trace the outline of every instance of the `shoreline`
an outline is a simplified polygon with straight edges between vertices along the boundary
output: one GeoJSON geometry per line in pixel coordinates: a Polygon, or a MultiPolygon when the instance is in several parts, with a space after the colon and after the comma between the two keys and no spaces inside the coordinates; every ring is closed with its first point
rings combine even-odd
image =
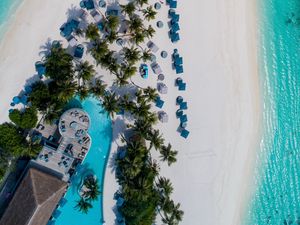
{"type": "MultiPolygon", "coordinates": [[[[250,3],[245,0],[238,3],[234,0],[219,4],[216,0],[205,3],[188,0],[177,5],[181,18],[180,24],[182,41],[175,45],[171,44],[167,36],[167,28],[160,29],[154,38],[154,42],[162,49],[167,50],[170,55],[174,48],[178,48],[184,59],[185,72],[182,78],[187,81],[187,91],[182,93],[177,91],[173,84],[176,76],[170,67],[172,60],[163,61],[159,59],[164,73],[168,76],[166,82],[169,87],[169,94],[163,97],[166,102],[164,110],[169,114],[169,124],[158,124],[164,136],[179,152],[177,164],[169,168],[164,164],[161,170],[162,174],[170,178],[174,185],[174,199],[182,204],[185,215],[182,224],[189,225],[196,221],[200,221],[204,224],[222,224],[226,225],[239,224],[246,210],[239,207],[246,204],[250,194],[250,186],[256,154],[253,147],[257,145],[259,125],[261,116],[258,69],[255,77],[253,71],[257,65],[257,52],[252,52],[258,48],[255,37],[249,34],[258,27],[253,26],[253,19],[257,20],[257,15],[244,15],[250,3]],[[190,136],[187,140],[182,139],[176,131],[178,121],[174,116],[176,110],[175,99],[180,94],[188,101],[189,107],[188,111],[190,136]],[[251,32],[248,29],[248,23],[252,24],[251,32]]],[[[34,67],[34,62],[39,60],[40,46],[44,44],[49,37],[56,39],[62,39],[59,34],[59,27],[67,20],[66,12],[73,4],[78,6],[79,0],[69,0],[63,3],[57,0],[52,0],[45,3],[38,0],[24,0],[17,13],[15,18],[0,45],[0,70],[8,74],[10,79],[2,77],[0,81],[4,84],[1,93],[1,122],[7,120],[9,104],[16,91],[20,91],[28,78],[35,74],[34,67]],[[15,62],[19,67],[14,67],[15,62]]],[[[111,224],[115,218],[111,209],[115,203],[112,195],[117,189],[115,178],[108,165],[105,171],[103,214],[107,224],[111,224]]],[[[164,22],[166,18],[167,8],[163,7],[159,13],[164,22]]],[[[109,165],[116,147],[116,143],[112,143],[110,152],[109,165]]],[[[156,84],[156,79],[151,75],[147,82],[156,84]]]]}
{"type": "Polygon", "coordinates": [[[15,1],[11,7],[10,7],[8,12],[6,12],[7,14],[5,20],[6,21],[2,23],[0,27],[0,45],[3,39],[4,39],[5,35],[10,28],[11,25],[15,19],[19,9],[20,8],[23,6],[25,0],[15,0],[15,1]]]}

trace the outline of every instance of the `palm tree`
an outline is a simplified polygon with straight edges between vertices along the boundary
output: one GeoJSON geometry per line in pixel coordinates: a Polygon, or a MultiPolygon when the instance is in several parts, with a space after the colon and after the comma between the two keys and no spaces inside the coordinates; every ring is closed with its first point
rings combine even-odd
{"type": "Polygon", "coordinates": [[[162,190],[163,197],[166,198],[170,197],[171,193],[172,194],[174,189],[170,180],[171,179],[168,179],[164,177],[160,177],[157,182],[156,185],[158,189],[162,190]]]}
{"type": "Polygon", "coordinates": [[[159,96],[159,94],[158,94],[156,89],[155,88],[151,88],[149,85],[147,88],[142,91],[144,92],[146,99],[147,97],[146,101],[149,102],[155,102],[155,101],[159,96]]]}
{"type": "Polygon", "coordinates": [[[148,0],[135,0],[135,3],[141,7],[143,7],[144,4],[148,4],[148,0]]]}
{"type": "Polygon", "coordinates": [[[65,102],[66,102],[73,98],[76,92],[77,88],[77,84],[75,82],[72,82],[68,83],[64,84],[66,85],[61,86],[57,86],[58,96],[59,99],[65,102]]]}
{"type": "Polygon", "coordinates": [[[176,162],[177,161],[176,157],[178,153],[177,151],[173,151],[172,148],[171,144],[169,142],[168,146],[163,145],[161,148],[160,153],[161,154],[160,157],[162,161],[167,161],[168,165],[170,166],[171,164],[176,162]]]}
{"type": "Polygon", "coordinates": [[[161,149],[164,142],[164,139],[160,133],[159,130],[151,130],[148,135],[149,138],[147,139],[150,141],[150,145],[149,150],[153,147],[157,150],[161,149]]]}
{"type": "Polygon", "coordinates": [[[77,203],[74,208],[79,210],[81,212],[87,214],[88,211],[91,207],[92,209],[92,204],[88,201],[83,198],[81,198],[81,199],[77,201],[77,203]]]}
{"type": "Polygon", "coordinates": [[[77,93],[79,96],[80,100],[82,100],[86,99],[89,95],[89,89],[84,86],[80,86],[78,89],[77,93]]]}
{"type": "Polygon", "coordinates": [[[152,38],[153,37],[155,33],[155,29],[150,25],[147,27],[149,28],[144,30],[146,38],[147,37],[148,38],[152,38]]]}
{"type": "Polygon", "coordinates": [[[147,8],[142,10],[144,16],[146,20],[150,21],[151,20],[155,19],[155,17],[157,13],[156,10],[155,12],[152,6],[148,6],[147,8]]]}
{"type": "Polygon", "coordinates": [[[76,68],[77,73],[78,83],[80,86],[80,79],[82,79],[84,84],[85,84],[85,81],[89,81],[95,74],[95,70],[93,65],[89,64],[89,62],[88,61],[84,61],[79,63],[76,68]]]}
{"type": "Polygon", "coordinates": [[[132,65],[136,63],[140,58],[140,51],[136,48],[132,46],[131,48],[124,47],[123,50],[125,61],[127,61],[128,64],[132,65]]]}
{"type": "Polygon", "coordinates": [[[103,57],[104,59],[107,53],[108,55],[109,50],[108,45],[106,41],[96,41],[93,45],[93,47],[89,50],[91,54],[94,58],[96,61],[97,65],[99,65],[102,61],[103,57]]]}
{"type": "Polygon", "coordinates": [[[138,31],[134,33],[131,35],[131,36],[130,40],[137,45],[138,45],[144,42],[146,35],[146,33],[141,32],[143,31],[138,31]]]}
{"type": "Polygon", "coordinates": [[[120,23],[119,18],[118,16],[111,15],[107,17],[107,20],[106,20],[104,25],[107,30],[110,31],[116,31],[120,23]]]}
{"type": "Polygon", "coordinates": [[[115,94],[116,93],[110,93],[105,95],[104,95],[102,104],[104,109],[108,112],[108,116],[109,114],[113,119],[115,113],[119,112],[120,108],[119,107],[119,102],[115,94]]]}
{"type": "Polygon", "coordinates": [[[136,9],[135,6],[134,2],[131,2],[125,5],[120,5],[122,13],[124,13],[128,15],[130,17],[132,16],[136,9]]]}
{"type": "Polygon", "coordinates": [[[94,24],[89,24],[85,32],[86,38],[90,39],[91,41],[95,41],[100,38],[99,30],[97,26],[94,24]]]}
{"type": "Polygon", "coordinates": [[[103,97],[105,95],[105,91],[107,86],[102,80],[96,79],[94,85],[91,81],[89,87],[90,85],[89,91],[90,93],[97,97],[103,97]]]}
{"type": "Polygon", "coordinates": [[[96,200],[100,194],[101,192],[99,191],[99,187],[97,179],[95,179],[92,177],[93,178],[89,178],[84,181],[84,184],[85,186],[88,190],[83,193],[83,196],[87,199],[92,200],[96,200]]]}
{"type": "Polygon", "coordinates": [[[144,138],[148,138],[150,131],[151,133],[152,128],[151,124],[146,121],[142,119],[138,119],[134,121],[134,125],[130,125],[130,127],[132,127],[134,131],[142,137],[144,138]]]}
{"type": "Polygon", "coordinates": [[[151,51],[150,49],[146,49],[148,50],[144,50],[142,53],[141,60],[142,58],[143,62],[146,62],[151,60],[151,54],[152,56],[151,51]]]}
{"type": "Polygon", "coordinates": [[[128,21],[129,25],[129,30],[132,32],[140,32],[143,28],[143,22],[141,18],[136,15],[133,16],[129,18],[131,19],[128,21]]]}
{"type": "Polygon", "coordinates": [[[112,30],[113,31],[110,31],[108,35],[107,34],[106,38],[109,42],[109,43],[113,44],[112,43],[118,39],[118,33],[117,32],[112,30]]]}

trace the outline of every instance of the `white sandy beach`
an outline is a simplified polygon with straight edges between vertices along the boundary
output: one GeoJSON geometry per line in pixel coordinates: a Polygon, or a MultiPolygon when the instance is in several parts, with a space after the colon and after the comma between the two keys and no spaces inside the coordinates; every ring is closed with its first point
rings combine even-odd
{"type": "MultiPolygon", "coordinates": [[[[259,85],[257,70],[256,13],[255,1],[239,0],[204,0],[200,1],[187,0],[178,2],[178,12],[180,13],[181,39],[177,44],[172,44],[167,36],[167,7],[163,7],[159,12],[158,16],[165,23],[165,27],[157,32],[154,42],[163,50],[168,51],[170,56],[174,48],[178,48],[179,52],[184,58],[184,74],[182,78],[187,84],[186,92],[180,92],[174,87],[175,73],[171,68],[171,58],[158,60],[166,77],[165,83],[169,86],[168,94],[161,97],[166,101],[163,110],[169,114],[169,123],[158,125],[166,140],[171,142],[175,149],[179,151],[178,162],[170,168],[165,165],[161,166],[161,173],[172,180],[175,189],[173,197],[176,201],[180,202],[185,213],[182,225],[231,225],[240,224],[251,188],[253,167],[259,138],[260,106],[259,85]],[[187,115],[189,120],[187,129],[191,132],[187,140],[182,139],[176,131],[179,123],[175,116],[176,109],[175,100],[178,95],[182,95],[188,103],[187,115]]],[[[7,120],[9,105],[13,96],[17,95],[25,83],[34,73],[34,62],[40,59],[39,52],[48,39],[61,39],[59,32],[60,25],[65,22],[67,17],[66,12],[73,4],[77,6],[80,0],[24,0],[0,46],[0,97],[0,122],[7,120]]],[[[104,190],[104,218],[107,225],[113,225],[114,217],[112,209],[115,203],[113,195],[117,188],[114,176],[109,167],[106,171],[104,190]]],[[[147,83],[156,84],[156,76],[150,73],[147,83]]],[[[116,143],[112,143],[112,154],[116,149],[116,143]]],[[[137,78],[136,82],[144,82],[137,78]]]]}

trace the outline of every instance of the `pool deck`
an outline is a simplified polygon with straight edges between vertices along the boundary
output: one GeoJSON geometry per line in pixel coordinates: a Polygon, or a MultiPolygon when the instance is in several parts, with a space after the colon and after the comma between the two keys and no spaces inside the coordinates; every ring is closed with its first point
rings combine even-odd
{"type": "Polygon", "coordinates": [[[40,133],[44,140],[44,145],[42,150],[35,161],[37,163],[43,166],[53,170],[61,174],[64,181],[68,181],[70,178],[69,172],[72,168],[74,163],[79,161],[83,161],[89,150],[91,145],[91,138],[87,132],[90,125],[90,119],[86,112],[80,109],[75,108],[67,111],[62,115],[58,123],[54,123],[50,125],[42,123],[37,126],[36,132],[40,133]]]}

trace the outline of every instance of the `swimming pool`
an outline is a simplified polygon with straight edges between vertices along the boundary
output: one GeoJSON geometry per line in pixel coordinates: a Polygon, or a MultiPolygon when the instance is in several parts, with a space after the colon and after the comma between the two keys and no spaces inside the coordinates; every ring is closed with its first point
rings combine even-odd
{"type": "Polygon", "coordinates": [[[100,183],[100,191],[102,191],[105,171],[107,159],[109,154],[112,137],[111,121],[106,112],[105,112],[97,99],[90,97],[81,102],[82,108],[87,112],[90,117],[91,122],[88,132],[90,134],[92,141],[91,147],[83,163],[79,167],[76,174],[72,177],[70,186],[64,198],[68,201],[57,209],[62,212],[55,221],[55,225],[101,225],[103,220],[102,198],[101,194],[97,201],[92,202],[93,208],[86,214],[84,214],[75,209],[76,201],[80,199],[78,192],[78,188],[84,176],[91,173],[94,173],[100,183]]]}

